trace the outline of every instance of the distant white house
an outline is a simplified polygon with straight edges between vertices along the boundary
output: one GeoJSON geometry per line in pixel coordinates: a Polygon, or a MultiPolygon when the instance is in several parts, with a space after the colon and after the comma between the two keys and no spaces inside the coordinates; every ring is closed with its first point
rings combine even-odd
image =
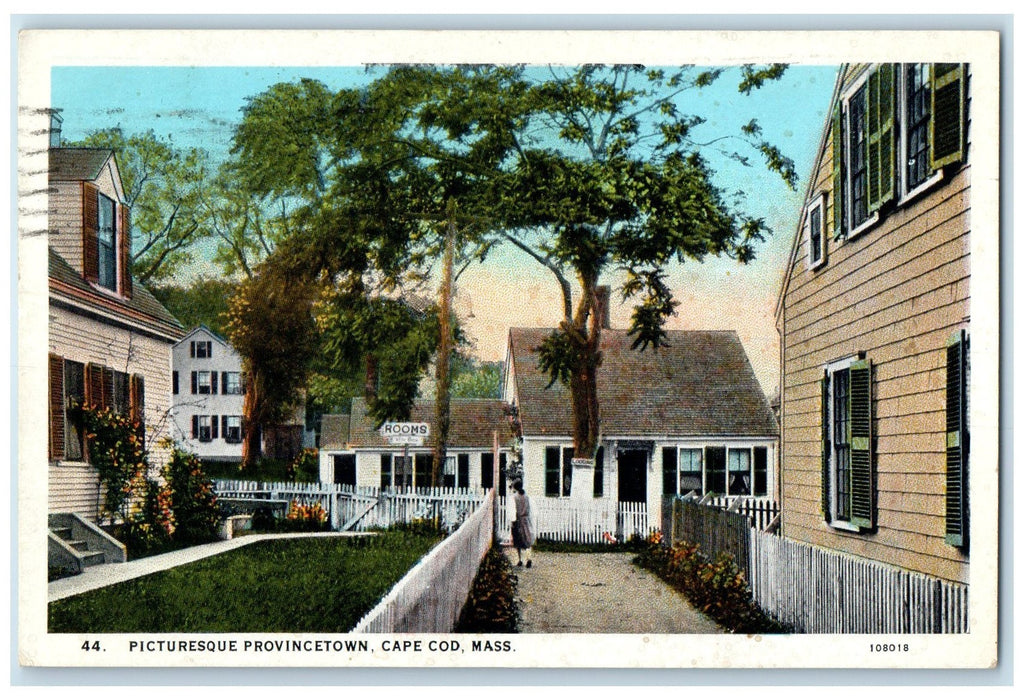
{"type": "MultiPolygon", "coordinates": [[[[366,400],[360,397],[353,400],[351,414],[323,416],[321,422],[320,481],[356,486],[395,489],[430,486],[433,464],[432,448],[428,437],[423,446],[406,447],[388,444],[376,428],[374,419],[368,414],[366,400]]],[[[496,433],[499,445],[499,494],[504,495],[506,491],[505,468],[508,462],[508,450],[511,434],[502,401],[494,399],[452,399],[451,418],[446,464],[442,470],[441,486],[477,489],[491,488],[494,483],[494,441],[496,433]]],[[[418,401],[412,408],[410,422],[428,423],[432,435],[435,429],[434,401],[418,401]]]]}
{"type": "MultiPolygon", "coordinates": [[[[206,460],[217,461],[239,461],[242,456],[242,425],[245,385],[241,357],[229,342],[201,324],[188,333],[172,350],[172,431],[174,439],[185,449],[206,460]]],[[[261,443],[264,455],[290,461],[302,448],[315,446],[315,434],[305,428],[305,407],[299,404],[286,420],[263,431],[261,443]]]]}
{"type": "Polygon", "coordinates": [[[172,422],[174,439],[186,449],[203,459],[214,460],[240,460],[242,455],[242,426],[244,387],[241,358],[228,342],[205,326],[199,326],[191,331],[172,348],[172,422]]]}

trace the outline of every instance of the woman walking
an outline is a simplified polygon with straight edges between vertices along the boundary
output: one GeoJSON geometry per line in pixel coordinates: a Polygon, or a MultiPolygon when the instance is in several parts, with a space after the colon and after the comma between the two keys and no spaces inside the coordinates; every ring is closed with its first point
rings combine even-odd
{"type": "Polygon", "coordinates": [[[513,544],[518,553],[518,566],[523,566],[524,550],[526,554],[526,568],[532,567],[531,550],[535,540],[535,536],[532,511],[530,499],[526,495],[522,482],[517,481],[513,486],[515,493],[514,499],[516,515],[512,527],[513,544]]]}

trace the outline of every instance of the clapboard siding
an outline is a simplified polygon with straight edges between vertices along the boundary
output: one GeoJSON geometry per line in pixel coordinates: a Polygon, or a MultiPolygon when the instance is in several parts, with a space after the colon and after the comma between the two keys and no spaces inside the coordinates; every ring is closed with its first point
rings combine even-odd
{"type": "Polygon", "coordinates": [[[82,183],[76,181],[50,182],[49,210],[48,214],[49,244],[73,269],[81,271],[83,267],[82,236],[82,183]]]}
{"type": "MultiPolygon", "coordinates": [[[[959,582],[968,582],[967,555],[945,542],[945,346],[950,335],[967,324],[970,314],[970,166],[966,165],[914,199],[898,206],[874,225],[851,239],[835,241],[831,236],[834,207],[831,194],[832,151],[829,120],[807,200],[827,192],[825,263],[815,270],[807,270],[808,251],[802,230],[787,273],[778,314],[783,357],[781,487],[785,536],[959,582]],[[821,379],[827,363],[862,352],[873,363],[873,427],[875,438],[876,530],[866,533],[846,532],[826,525],[821,513],[821,379]]],[[[854,80],[855,70],[847,72],[846,86],[854,80]]]]}
{"type": "MultiPolygon", "coordinates": [[[[169,416],[171,390],[170,343],[102,322],[52,304],[49,311],[49,351],[64,358],[83,363],[98,363],[126,373],[143,375],[145,383],[145,407],[146,445],[150,452],[151,476],[156,477],[169,456],[167,449],[158,445],[161,438],[170,437],[169,416]]],[[[81,464],[57,463],[49,466],[49,494],[48,507],[51,512],[73,511],[96,517],[98,480],[95,470],[81,464]]]]}

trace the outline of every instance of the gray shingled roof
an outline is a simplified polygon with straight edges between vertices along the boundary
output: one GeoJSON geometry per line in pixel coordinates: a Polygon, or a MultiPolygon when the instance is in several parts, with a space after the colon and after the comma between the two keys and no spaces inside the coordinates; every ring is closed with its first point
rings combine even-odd
{"type": "Polygon", "coordinates": [[[349,442],[350,420],[350,415],[346,414],[326,414],[321,416],[320,449],[341,449],[349,442]]]}
{"type": "MultiPolygon", "coordinates": [[[[468,448],[490,448],[493,443],[493,432],[498,431],[498,441],[504,444],[510,436],[509,422],[505,414],[502,401],[495,399],[451,399],[451,424],[448,443],[449,449],[468,448]]],[[[377,432],[373,418],[368,415],[365,399],[358,397],[352,401],[348,440],[352,448],[381,447],[388,444],[377,432]]],[[[321,443],[328,442],[331,446],[344,441],[340,439],[343,427],[339,416],[323,416],[321,443]]],[[[412,408],[410,421],[430,423],[432,434],[435,429],[434,411],[435,401],[417,401],[412,408]]]]}
{"type": "MultiPolygon", "coordinates": [[[[133,294],[130,299],[116,298],[111,298],[114,302],[134,311],[140,312],[183,332],[183,326],[143,285],[133,278],[133,294]]],[[[97,293],[74,268],[61,257],[53,248],[49,248],[48,277],[60,281],[82,291],[92,294],[97,293]]]]}
{"type": "Polygon", "coordinates": [[[49,176],[51,180],[71,181],[78,180],[90,181],[95,180],[104,164],[112,157],[113,153],[110,149],[94,148],[50,148],[49,153],[49,176]]]}
{"type": "MultiPolygon", "coordinates": [[[[598,372],[598,389],[602,435],[609,436],[778,436],[778,425],[735,331],[667,331],[666,346],[639,351],[630,349],[631,339],[624,330],[602,330],[601,350],[604,358],[598,372]]],[[[537,348],[553,329],[515,328],[509,331],[524,436],[537,435],[570,436],[572,431],[569,389],[558,382],[547,388],[548,377],[539,370],[537,348]]]]}

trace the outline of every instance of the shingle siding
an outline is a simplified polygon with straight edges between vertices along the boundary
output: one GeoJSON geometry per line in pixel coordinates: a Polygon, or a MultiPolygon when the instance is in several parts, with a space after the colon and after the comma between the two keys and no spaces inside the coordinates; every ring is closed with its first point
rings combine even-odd
{"type": "MultiPolygon", "coordinates": [[[[802,238],[789,267],[780,312],[783,365],[782,462],[783,535],[964,583],[968,578],[967,555],[944,542],[945,412],[945,345],[951,334],[970,320],[970,168],[968,164],[945,181],[888,214],[878,224],[851,239],[835,241],[828,235],[826,265],[808,272],[806,241],[802,238]],[[826,363],[861,352],[874,364],[874,416],[877,499],[877,531],[853,535],[827,526],[821,513],[821,379],[826,363]]],[[[830,137],[814,174],[811,195],[831,188],[831,141],[830,137]]]]}

